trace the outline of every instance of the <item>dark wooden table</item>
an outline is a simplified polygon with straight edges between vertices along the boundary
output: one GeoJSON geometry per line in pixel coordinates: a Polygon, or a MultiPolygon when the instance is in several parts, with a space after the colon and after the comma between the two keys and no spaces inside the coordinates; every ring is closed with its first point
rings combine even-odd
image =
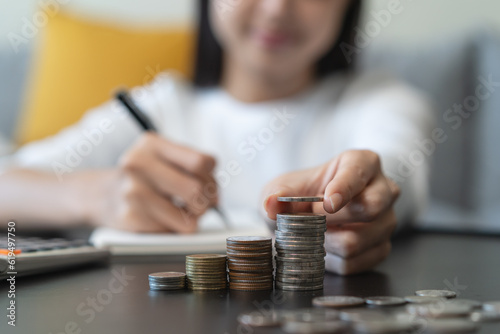
{"type": "MultiPolygon", "coordinates": [[[[500,300],[500,237],[430,234],[421,233],[396,240],[390,257],[373,272],[349,277],[341,277],[330,274],[326,275],[324,291],[307,293],[274,291],[270,292],[247,292],[229,291],[197,293],[187,291],[175,292],[149,292],[147,277],[148,273],[159,271],[184,271],[183,259],[168,257],[114,258],[109,267],[95,267],[17,279],[17,326],[14,331],[5,321],[7,285],[3,281],[0,290],[0,306],[2,313],[0,323],[0,333],[46,334],[73,333],[177,333],[181,334],[198,333],[280,333],[279,330],[254,330],[238,325],[236,318],[239,313],[249,311],[265,312],[271,308],[282,309],[291,309],[311,306],[311,299],[315,296],[336,294],[361,296],[382,295],[406,296],[419,289],[454,289],[460,297],[482,301],[500,300]]],[[[480,333],[500,333],[500,323],[482,324],[480,333]]]]}

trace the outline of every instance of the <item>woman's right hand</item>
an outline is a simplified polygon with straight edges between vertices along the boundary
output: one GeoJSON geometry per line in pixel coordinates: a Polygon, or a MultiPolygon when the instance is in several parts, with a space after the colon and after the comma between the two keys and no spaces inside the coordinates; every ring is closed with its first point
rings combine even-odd
{"type": "Polygon", "coordinates": [[[145,133],[121,158],[117,169],[96,174],[94,179],[96,183],[92,195],[94,199],[89,218],[95,225],[103,225],[138,232],[159,232],[192,233],[196,231],[198,218],[209,208],[217,204],[218,196],[216,183],[212,175],[216,160],[210,156],[171,142],[153,133],[145,133]]]}

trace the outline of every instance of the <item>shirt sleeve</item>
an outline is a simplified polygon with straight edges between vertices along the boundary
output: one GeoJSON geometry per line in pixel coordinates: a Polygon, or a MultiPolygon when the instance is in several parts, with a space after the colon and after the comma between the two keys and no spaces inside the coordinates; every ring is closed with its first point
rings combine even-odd
{"type": "Polygon", "coordinates": [[[412,222],[426,207],[428,196],[431,158],[437,145],[434,139],[437,135],[433,129],[434,125],[434,113],[433,108],[426,98],[416,90],[393,79],[376,79],[372,77],[359,85],[365,85],[371,88],[357,86],[348,100],[356,101],[357,121],[350,139],[350,147],[354,149],[366,149],[374,151],[381,157],[383,172],[398,184],[401,190],[401,194],[395,205],[396,214],[400,223],[412,222]]]}
{"type": "MultiPolygon", "coordinates": [[[[68,174],[78,170],[106,168],[116,166],[121,156],[144,131],[117,100],[111,100],[98,107],[88,111],[79,122],[62,130],[57,134],[42,140],[30,143],[20,148],[13,154],[0,158],[0,173],[12,168],[24,168],[41,170],[54,173],[61,180],[68,174]]],[[[175,91],[170,88],[175,87],[173,76],[162,74],[155,78],[150,84],[133,89],[131,93],[134,100],[143,111],[152,119],[153,123],[159,123],[160,133],[164,130],[161,121],[164,117],[163,113],[170,109],[165,100],[173,103],[172,99],[175,91]]]]}

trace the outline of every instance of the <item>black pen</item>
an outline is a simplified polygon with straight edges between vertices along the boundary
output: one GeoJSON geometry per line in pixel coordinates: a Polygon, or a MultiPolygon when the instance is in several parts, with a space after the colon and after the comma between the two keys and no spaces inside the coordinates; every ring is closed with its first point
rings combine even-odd
{"type": "MultiPolygon", "coordinates": [[[[137,106],[128,93],[124,90],[120,90],[115,95],[116,99],[122,103],[123,105],[131,115],[140,125],[145,131],[157,132],[157,129],[145,113],[137,106]]],[[[213,209],[218,213],[227,229],[230,229],[230,225],[228,220],[225,214],[221,210],[218,206],[214,206],[213,209]]]]}

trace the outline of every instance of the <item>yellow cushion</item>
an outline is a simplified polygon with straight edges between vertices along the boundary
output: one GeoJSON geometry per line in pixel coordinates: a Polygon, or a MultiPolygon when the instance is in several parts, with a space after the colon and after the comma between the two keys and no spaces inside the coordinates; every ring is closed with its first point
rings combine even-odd
{"type": "Polygon", "coordinates": [[[189,77],[191,73],[193,38],[193,29],[186,27],[149,29],[145,30],[123,28],[89,21],[66,13],[61,12],[50,20],[44,31],[42,42],[35,55],[35,62],[31,78],[31,85],[27,91],[25,108],[19,131],[18,142],[23,143],[48,136],[77,121],[85,111],[110,99],[113,90],[119,86],[131,87],[147,83],[160,71],[167,69],[174,69],[189,77]]]}

